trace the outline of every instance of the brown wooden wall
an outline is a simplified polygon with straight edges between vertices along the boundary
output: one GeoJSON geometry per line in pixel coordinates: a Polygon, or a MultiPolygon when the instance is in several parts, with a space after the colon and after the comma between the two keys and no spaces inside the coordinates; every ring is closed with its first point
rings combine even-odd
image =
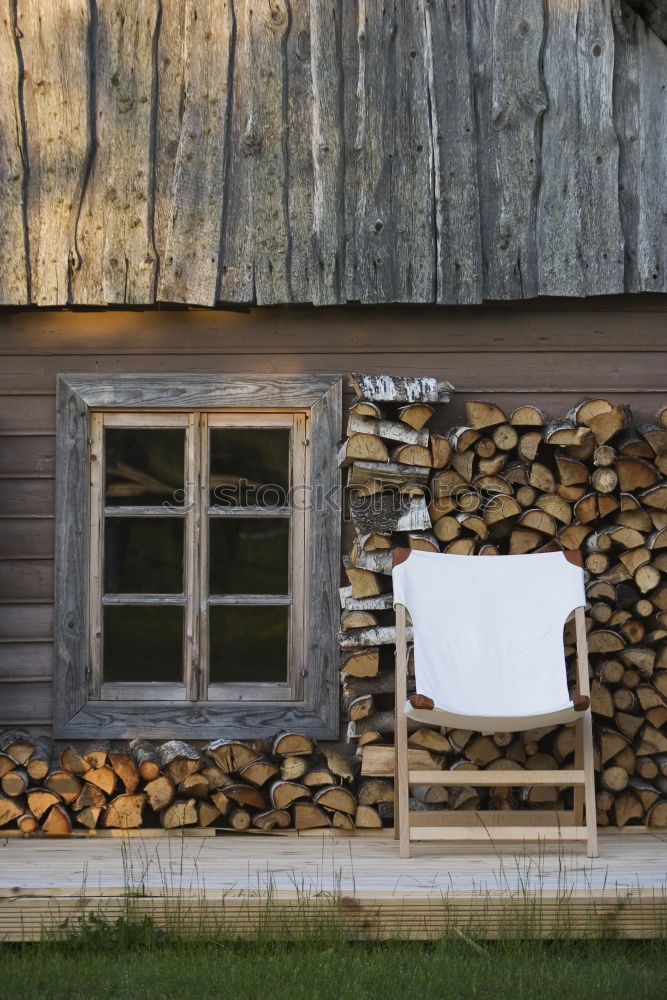
{"type": "Polygon", "coordinates": [[[243,312],[190,311],[46,312],[0,312],[0,725],[12,723],[49,728],[51,716],[55,413],[55,374],[66,371],[129,372],[380,372],[436,376],[450,380],[458,390],[446,412],[449,424],[462,422],[462,399],[485,396],[510,409],[522,402],[536,402],[555,415],[562,414],[584,393],[602,393],[615,401],[630,401],[636,416],[646,422],[667,399],[667,305],[656,299],[609,299],[583,305],[567,301],[487,307],[435,308],[380,307],[313,310],[289,308],[243,312]]]}

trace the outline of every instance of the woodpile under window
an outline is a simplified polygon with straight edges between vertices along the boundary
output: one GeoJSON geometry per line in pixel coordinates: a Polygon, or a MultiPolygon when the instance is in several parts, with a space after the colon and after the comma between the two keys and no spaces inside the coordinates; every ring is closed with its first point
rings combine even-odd
{"type": "MultiPolygon", "coordinates": [[[[667,826],[667,406],[660,409],[653,425],[636,426],[630,408],[601,399],[583,399],[562,419],[549,418],[536,406],[522,405],[508,415],[490,400],[465,402],[466,424],[438,434],[427,429],[438,401],[415,396],[408,405],[378,381],[357,375],[352,382],[358,397],[351,408],[340,464],[347,468],[350,516],[355,529],[354,544],[343,562],[349,586],[341,588],[341,652],[342,704],[350,737],[363,750],[364,773],[391,776],[393,765],[385,747],[393,743],[394,637],[391,585],[391,550],[398,545],[428,551],[487,556],[582,549],[587,577],[587,620],[596,746],[598,824],[667,826]]],[[[555,787],[477,789],[473,772],[488,765],[542,770],[565,766],[575,750],[573,729],[553,726],[521,734],[497,733],[490,735],[415,727],[408,738],[413,751],[430,755],[428,766],[471,770],[470,786],[449,790],[438,787],[413,789],[411,808],[565,808],[565,792],[555,787]]],[[[565,625],[565,653],[571,672],[575,655],[574,620],[565,625]]],[[[389,803],[381,811],[391,816],[389,803]]]]}

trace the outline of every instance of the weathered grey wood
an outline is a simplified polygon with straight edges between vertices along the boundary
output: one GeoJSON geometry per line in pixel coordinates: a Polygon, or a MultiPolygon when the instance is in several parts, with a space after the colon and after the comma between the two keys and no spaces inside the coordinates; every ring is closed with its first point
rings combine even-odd
{"type": "Polygon", "coordinates": [[[424,43],[428,70],[434,186],[436,239],[436,280],[435,301],[440,302],[478,302],[482,300],[481,242],[477,172],[477,132],[474,107],[474,93],[470,62],[470,45],[467,4],[432,0],[424,6],[425,30],[424,43]]]}
{"type": "Polygon", "coordinates": [[[608,0],[592,4],[579,0],[565,4],[555,0],[547,5],[549,43],[544,50],[544,78],[550,101],[543,122],[541,159],[542,171],[537,220],[537,250],[539,257],[539,293],[553,295],[582,295],[623,290],[623,242],[618,205],[618,146],[612,114],[612,93],[614,58],[614,40],[608,0]]]}
{"type": "Polygon", "coordinates": [[[175,162],[171,195],[172,201],[157,293],[160,300],[213,306],[216,299],[222,220],[230,90],[228,83],[232,51],[233,15],[227,0],[187,0],[185,7],[185,65],[181,128],[175,162]]]}
{"type": "MultiPolygon", "coordinates": [[[[311,64],[311,3],[288,1],[290,24],[285,36],[283,53],[284,71],[283,79],[286,122],[286,164],[289,174],[285,192],[286,209],[289,231],[288,278],[292,300],[296,302],[312,301],[311,280],[316,278],[313,253],[314,147],[313,143],[314,115],[314,87],[311,64]]],[[[327,79],[326,86],[332,86],[327,79]]]]}
{"type": "MultiPolygon", "coordinates": [[[[298,607],[302,619],[297,632],[304,637],[304,660],[307,664],[302,693],[276,702],[285,710],[281,718],[321,739],[337,735],[338,694],[335,674],[329,669],[338,625],[337,595],[341,501],[335,451],[341,425],[342,378],[334,376],[282,376],[270,379],[201,375],[190,378],[154,375],[132,377],[84,374],[59,377],[57,514],[58,518],[56,549],[58,589],[55,622],[56,664],[55,735],[70,738],[96,734],[104,724],[107,734],[122,737],[141,723],[142,732],[151,736],[172,735],[211,736],[223,729],[230,735],[266,735],[267,718],[275,718],[269,699],[258,701],[256,690],[236,699],[222,692],[223,700],[216,700],[214,691],[209,702],[181,701],[169,693],[161,700],[144,701],[138,693],[134,699],[129,685],[112,698],[114,713],[110,719],[105,688],[100,694],[89,674],[87,579],[87,508],[89,408],[119,406],[137,409],[165,407],[207,408],[241,406],[310,409],[310,472],[303,475],[312,489],[308,497],[309,541],[307,575],[310,591],[298,607]],[[173,710],[174,726],[168,733],[169,706],[173,710]]],[[[126,596],[106,599],[104,603],[124,603],[126,596]]],[[[150,595],[132,601],[154,602],[150,595]]]]}
{"type": "Polygon", "coordinates": [[[21,70],[16,32],[15,5],[5,0],[0,19],[0,103],[0,190],[3,194],[0,209],[0,303],[8,305],[21,305],[29,302],[29,291],[24,189],[26,153],[25,142],[25,120],[22,103],[19,99],[21,70]]]}
{"type": "Polygon", "coordinates": [[[24,95],[29,169],[27,194],[32,300],[37,305],[66,305],[70,300],[70,273],[79,261],[76,246],[76,226],[88,161],[93,152],[89,116],[90,69],[87,38],[90,27],[91,9],[87,0],[43,3],[38,0],[22,0],[17,6],[21,53],[25,69],[24,95]]]}
{"type": "Polygon", "coordinates": [[[619,202],[625,240],[625,290],[629,292],[646,290],[664,292],[667,288],[667,241],[665,234],[664,220],[667,209],[667,103],[667,49],[640,18],[636,17],[626,9],[625,32],[615,34],[615,56],[614,119],[619,145],[619,202]],[[642,123],[651,121],[650,129],[642,127],[642,123]]]}
{"type": "Polygon", "coordinates": [[[73,302],[89,304],[139,304],[153,301],[156,258],[151,229],[153,139],[152,110],[155,97],[156,75],[154,57],[160,0],[139,0],[122,7],[109,0],[97,4],[98,22],[94,45],[95,75],[95,131],[96,151],[86,183],[76,235],[81,266],[72,275],[73,302]]]}
{"type": "Polygon", "coordinates": [[[329,375],[278,375],[269,377],[216,374],[191,374],[185,378],[178,374],[132,374],[111,376],[73,373],[60,376],[61,384],[67,385],[91,407],[126,408],[148,409],[152,407],[193,408],[244,407],[259,409],[273,407],[283,408],[311,406],[332,387],[340,383],[339,377],[329,375]]]}
{"type": "Polygon", "coordinates": [[[157,50],[157,62],[158,82],[155,112],[155,145],[153,211],[153,228],[155,248],[160,262],[165,261],[167,233],[173,212],[173,198],[172,189],[175,166],[181,134],[181,102],[183,95],[185,68],[185,47],[184,43],[186,3],[162,3],[157,50]]]}
{"type": "Polygon", "coordinates": [[[545,13],[542,0],[522,0],[509,4],[501,0],[470,0],[472,23],[473,71],[476,77],[476,101],[479,154],[478,159],[484,298],[525,298],[537,294],[535,221],[540,172],[540,129],[548,98],[541,72],[542,48],[544,43],[545,13]]]}
{"type": "MultiPolygon", "coordinates": [[[[346,5],[343,0],[313,0],[310,4],[310,67],[312,83],[313,217],[311,291],[312,302],[317,305],[339,302],[345,298],[344,280],[345,272],[345,141],[343,127],[343,83],[344,53],[342,47],[342,23],[346,5]]],[[[294,237],[292,243],[292,257],[293,263],[299,251],[294,237]]]]}
{"type": "Polygon", "coordinates": [[[273,0],[262,4],[246,3],[238,5],[236,13],[236,36],[232,99],[231,160],[228,178],[220,298],[227,301],[255,301],[266,304],[289,301],[289,223],[287,209],[288,166],[285,110],[283,102],[284,82],[283,48],[289,25],[289,10],[286,0],[273,0]]]}
{"type": "Polygon", "coordinates": [[[56,503],[62,513],[56,524],[56,542],[54,629],[55,649],[54,676],[54,736],[63,732],[69,720],[83,708],[88,693],[87,670],[89,659],[87,630],[88,616],[87,598],[88,542],[88,409],[80,394],[61,379],[58,386],[58,412],[56,478],[56,503]]]}
{"type": "MultiPolygon", "coordinates": [[[[347,119],[346,222],[350,239],[346,257],[347,297],[365,302],[421,300],[423,296],[433,298],[435,235],[433,229],[432,190],[427,78],[424,63],[421,5],[392,2],[381,7],[361,1],[356,6],[354,50],[357,62],[354,68],[355,92],[346,94],[347,119]]],[[[350,5],[350,29],[355,6],[350,5]]],[[[347,45],[352,43],[349,30],[347,45]]]]}
{"type": "Polygon", "coordinates": [[[7,0],[0,38],[3,78],[0,87],[0,304],[93,305],[165,302],[212,303],[470,302],[537,295],[592,295],[667,288],[663,226],[666,196],[667,118],[663,96],[667,51],[657,35],[667,16],[652,0],[637,3],[645,21],[616,0],[516,0],[393,0],[383,6],[363,0],[186,1],[139,0],[132,5],[66,0],[7,0]]]}

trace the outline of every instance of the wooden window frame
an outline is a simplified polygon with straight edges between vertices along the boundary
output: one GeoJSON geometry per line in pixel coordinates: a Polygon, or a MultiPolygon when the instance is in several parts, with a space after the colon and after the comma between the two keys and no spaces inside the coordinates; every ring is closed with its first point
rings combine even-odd
{"type": "Polygon", "coordinates": [[[154,738],[268,737],[282,729],[297,729],[319,739],[335,738],[338,734],[337,624],[341,519],[340,486],[337,451],[342,415],[342,381],[339,375],[255,375],[163,374],[110,375],[78,373],[58,376],[56,496],[54,731],[55,738],[128,738],[139,734],[154,738]],[[294,603],[301,601],[304,675],[293,699],[244,700],[242,696],[220,700],[149,700],[118,697],[100,699],[100,673],[91,653],[98,603],[93,600],[91,584],[91,553],[101,541],[90,536],[100,518],[91,516],[93,504],[100,504],[101,465],[90,449],[100,430],[92,426],[98,413],[125,411],[182,415],[199,410],[213,415],[213,422],[240,421],[239,410],[253,414],[306,412],[310,431],[304,470],[311,500],[305,520],[307,527],[304,545],[307,592],[293,594],[294,603]]]}

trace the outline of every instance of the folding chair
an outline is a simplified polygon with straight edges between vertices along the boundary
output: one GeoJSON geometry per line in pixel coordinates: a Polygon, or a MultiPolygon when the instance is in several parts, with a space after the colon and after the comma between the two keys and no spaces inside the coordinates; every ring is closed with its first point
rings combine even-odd
{"type": "Polygon", "coordinates": [[[585,599],[583,561],[579,551],[488,557],[441,554],[397,548],[392,556],[396,636],[395,834],[400,843],[400,858],[408,857],[411,840],[586,840],[588,857],[597,857],[597,840],[588,658],[584,612],[585,599]],[[408,718],[422,724],[490,733],[523,731],[555,724],[575,723],[576,731],[574,768],[567,770],[506,770],[490,766],[482,770],[411,770],[408,761],[408,718]],[[434,813],[409,812],[409,785],[458,786],[550,786],[574,788],[574,809],[544,812],[536,824],[530,814],[513,811],[469,811],[470,823],[461,826],[461,813],[444,810],[437,815],[437,825],[425,825],[425,816],[434,821],[434,813]],[[569,694],[563,644],[563,624],[573,609],[575,613],[577,652],[577,677],[574,697],[569,694]],[[413,625],[416,694],[407,699],[407,659],[406,608],[413,625]]]}

